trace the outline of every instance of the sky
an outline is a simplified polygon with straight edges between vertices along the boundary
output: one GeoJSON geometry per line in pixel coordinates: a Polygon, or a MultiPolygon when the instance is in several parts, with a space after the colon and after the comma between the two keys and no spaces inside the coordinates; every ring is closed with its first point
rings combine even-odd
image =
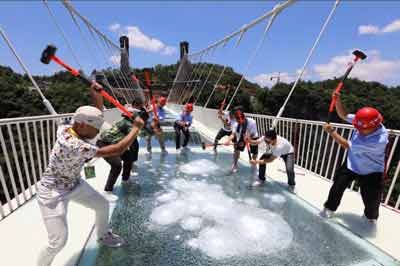
{"type": "MultiPolygon", "coordinates": [[[[157,64],[173,64],[179,60],[179,41],[189,41],[189,53],[199,51],[272,9],[279,1],[117,1],[71,1],[73,6],[103,33],[118,44],[120,33],[130,37],[130,64],[134,67],[151,67],[157,64]]],[[[348,62],[352,60],[351,52],[355,49],[360,49],[368,55],[367,59],[355,67],[350,76],[366,80],[378,81],[391,86],[400,86],[400,1],[350,1],[342,0],[318,45],[303,78],[308,80],[319,80],[341,76],[345,72],[348,62]]],[[[296,2],[280,13],[275,20],[262,46],[254,58],[250,60],[264,31],[267,21],[261,23],[247,31],[238,45],[236,38],[203,57],[202,61],[231,66],[236,71],[263,86],[272,86],[277,79],[270,79],[280,73],[281,81],[292,82],[301,68],[325,20],[333,6],[334,1],[308,1],[296,2]]],[[[0,25],[3,29],[26,65],[33,74],[47,75],[61,69],[56,64],[44,65],[39,61],[41,52],[49,42],[58,47],[57,55],[70,64],[77,67],[79,63],[86,72],[96,69],[112,66],[118,57],[117,50],[105,49],[97,42],[92,40],[84,25],[80,24],[83,35],[73,22],[70,15],[60,2],[50,1],[49,5],[66,35],[78,59],[77,63],[74,59],[42,1],[1,1],[0,6],[0,25]]],[[[4,41],[0,37],[0,65],[11,66],[17,73],[22,71],[4,41]]],[[[192,61],[196,62],[199,58],[193,57],[192,61]]]]}

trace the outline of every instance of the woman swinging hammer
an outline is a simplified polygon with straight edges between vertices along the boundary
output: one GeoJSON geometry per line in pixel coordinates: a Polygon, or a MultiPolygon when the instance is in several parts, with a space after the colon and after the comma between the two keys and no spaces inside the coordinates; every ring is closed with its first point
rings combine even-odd
{"type": "Polygon", "coordinates": [[[385,149],[388,142],[388,130],[382,125],[383,117],[375,108],[369,107],[364,107],[358,110],[355,115],[346,112],[341,102],[339,93],[334,93],[337,98],[336,105],[336,110],[339,117],[348,122],[353,124],[355,130],[350,140],[348,141],[337,133],[330,123],[324,124],[324,130],[339,144],[344,148],[348,150],[348,155],[347,162],[337,170],[334,178],[334,182],[329,192],[328,198],[324,205],[324,209],[321,214],[324,217],[330,218],[337,209],[339,205],[345,190],[353,180],[357,180],[360,185],[362,199],[365,207],[364,211],[364,215],[368,221],[375,224],[379,215],[379,209],[381,197],[383,189],[383,180],[385,160],[385,149]]]}

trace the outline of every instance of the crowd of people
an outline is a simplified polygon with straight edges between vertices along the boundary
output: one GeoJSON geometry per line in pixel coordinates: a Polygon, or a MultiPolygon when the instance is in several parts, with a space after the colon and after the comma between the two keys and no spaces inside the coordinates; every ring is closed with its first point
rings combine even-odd
{"type": "MultiPolygon", "coordinates": [[[[68,236],[67,212],[69,201],[75,201],[95,211],[96,215],[96,231],[99,243],[108,247],[121,247],[124,243],[124,238],[112,232],[109,223],[109,201],[116,197],[112,192],[120,173],[123,182],[130,182],[133,168],[138,159],[139,147],[138,137],[141,131],[146,141],[147,152],[152,153],[151,137],[156,135],[162,154],[167,155],[167,151],[161,124],[166,118],[165,106],[168,100],[162,96],[158,98],[155,111],[139,98],[134,99],[128,110],[133,114],[132,118],[124,115],[109,128],[101,132],[95,145],[89,141],[98,135],[103,124],[103,98],[97,89],[101,86],[94,81],[90,89],[94,106],[82,106],[77,109],[70,124],[60,125],[57,131],[57,139],[50,155],[48,166],[44,172],[38,185],[38,201],[43,220],[48,234],[48,244],[40,253],[37,266],[50,266],[55,257],[66,244],[68,236]],[[103,194],[97,191],[81,178],[81,172],[85,163],[95,157],[103,157],[111,167],[105,185],[103,194]]],[[[340,95],[336,95],[338,99],[336,103],[336,109],[340,118],[354,125],[355,130],[350,140],[344,139],[329,122],[324,125],[324,130],[338,143],[348,151],[347,162],[337,170],[321,215],[328,218],[337,210],[345,190],[354,179],[360,183],[362,200],[365,206],[364,215],[371,223],[375,223],[379,215],[380,200],[383,190],[383,181],[385,149],[388,139],[388,132],[382,123],[384,117],[373,107],[365,107],[352,114],[347,113],[340,100],[340,95]]],[[[246,116],[243,109],[238,106],[227,112],[219,110],[217,114],[223,125],[214,139],[214,150],[216,154],[220,140],[224,139],[223,145],[233,145],[232,173],[238,172],[238,162],[242,151],[247,151],[250,164],[254,169],[258,166],[258,180],[253,183],[252,187],[259,187],[266,184],[266,166],[279,158],[283,158],[286,168],[289,192],[295,192],[295,150],[292,144],[273,129],[269,129],[260,137],[255,120],[246,116]],[[259,148],[261,144],[265,145],[265,151],[259,157],[259,148]]],[[[187,103],[172,125],[175,132],[176,151],[187,150],[190,138],[190,131],[193,121],[193,104],[187,103]],[[183,134],[183,143],[180,142],[183,134]]]]}

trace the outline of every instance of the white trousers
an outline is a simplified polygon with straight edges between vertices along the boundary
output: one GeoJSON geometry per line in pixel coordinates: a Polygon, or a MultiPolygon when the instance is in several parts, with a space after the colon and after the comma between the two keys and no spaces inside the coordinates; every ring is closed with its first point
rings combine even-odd
{"type": "MultiPolygon", "coordinates": [[[[80,184],[76,186],[73,190],[51,200],[44,201],[38,200],[39,205],[44,222],[48,235],[48,245],[40,252],[37,264],[39,266],[50,266],[56,256],[66,244],[68,236],[68,227],[67,218],[68,204],[70,200],[77,202],[88,208],[94,210],[96,214],[96,219],[95,223],[98,237],[102,236],[108,232],[109,228],[108,217],[109,219],[109,203],[103,196],[82,179],[80,184]]],[[[39,189],[46,189],[39,183],[39,189]]]]}

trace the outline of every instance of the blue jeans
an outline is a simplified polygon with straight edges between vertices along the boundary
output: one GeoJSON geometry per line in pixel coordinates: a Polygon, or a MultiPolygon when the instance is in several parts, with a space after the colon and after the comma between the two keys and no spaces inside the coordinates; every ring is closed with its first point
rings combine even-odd
{"type": "MultiPolygon", "coordinates": [[[[281,156],[285,163],[287,175],[288,177],[288,184],[291,186],[295,186],[295,179],[294,164],[295,160],[294,153],[290,153],[281,156]]],[[[266,164],[260,164],[259,167],[259,179],[263,181],[267,180],[266,179],[265,177],[266,169],[266,164]]],[[[267,159],[272,155],[265,153],[258,159],[263,160],[267,159]]]]}

